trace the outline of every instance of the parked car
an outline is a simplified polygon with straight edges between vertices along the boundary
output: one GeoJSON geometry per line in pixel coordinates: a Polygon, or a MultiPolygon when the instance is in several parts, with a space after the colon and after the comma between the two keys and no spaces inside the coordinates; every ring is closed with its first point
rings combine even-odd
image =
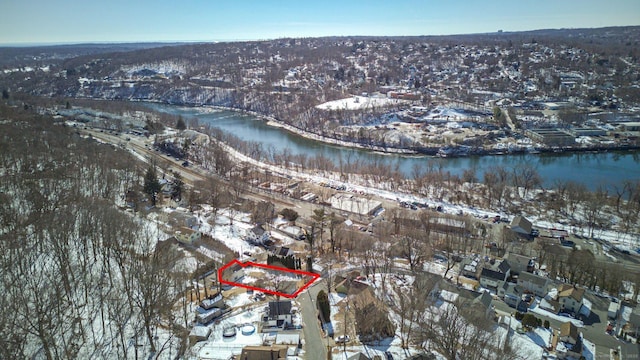
{"type": "Polygon", "coordinates": [[[613,324],[609,323],[608,324],[606,329],[606,333],[610,335],[613,333],[613,324]]]}
{"type": "Polygon", "coordinates": [[[337,343],[346,343],[350,341],[350,337],[347,335],[341,335],[337,337],[335,341],[337,343]]]}

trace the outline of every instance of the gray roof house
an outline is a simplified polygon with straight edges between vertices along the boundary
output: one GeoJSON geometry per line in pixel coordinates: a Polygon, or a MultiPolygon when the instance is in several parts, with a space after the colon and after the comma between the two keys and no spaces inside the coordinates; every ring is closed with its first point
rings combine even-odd
{"type": "Polygon", "coordinates": [[[522,216],[515,216],[510,225],[512,231],[525,235],[530,235],[532,230],[532,223],[528,220],[522,216]]]}
{"type": "Polygon", "coordinates": [[[499,285],[509,277],[511,269],[509,262],[507,260],[503,260],[499,262],[491,258],[490,262],[484,264],[480,274],[480,284],[484,287],[497,289],[499,285]]]}
{"type": "Polygon", "coordinates": [[[518,277],[517,284],[526,290],[533,292],[536,296],[543,297],[548,293],[549,289],[553,284],[552,280],[546,277],[541,276],[526,272],[522,272],[518,277]]]}
{"type": "Polygon", "coordinates": [[[524,290],[519,286],[513,283],[510,283],[505,281],[498,287],[497,292],[499,297],[503,299],[506,304],[512,307],[517,308],[521,301],[524,290]]]}
{"type": "Polygon", "coordinates": [[[277,328],[286,327],[292,323],[292,315],[291,313],[292,305],[291,301],[273,301],[269,303],[269,310],[268,315],[265,319],[268,327],[279,327],[277,328]]]}
{"type": "Polygon", "coordinates": [[[513,253],[508,253],[503,257],[508,260],[511,267],[511,271],[515,274],[519,274],[523,272],[533,272],[535,269],[535,264],[534,260],[530,257],[517,254],[513,253]]]}
{"type": "Polygon", "coordinates": [[[269,232],[264,229],[262,225],[257,225],[251,229],[247,234],[246,239],[249,243],[259,245],[265,244],[269,240],[270,236],[269,232]]]}
{"type": "Polygon", "coordinates": [[[461,276],[462,275],[470,278],[477,279],[478,275],[478,270],[481,260],[477,257],[466,257],[459,264],[461,276]]]}

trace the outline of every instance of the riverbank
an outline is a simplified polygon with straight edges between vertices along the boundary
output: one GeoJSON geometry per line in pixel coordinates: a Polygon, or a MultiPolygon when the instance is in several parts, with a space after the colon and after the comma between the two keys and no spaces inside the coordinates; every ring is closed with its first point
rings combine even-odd
{"type": "Polygon", "coordinates": [[[210,105],[198,106],[184,104],[180,106],[195,108],[201,107],[225,111],[231,111],[250,116],[262,121],[270,127],[279,129],[308,140],[315,141],[328,145],[368,151],[383,154],[390,154],[412,156],[425,156],[449,158],[457,158],[481,156],[489,156],[531,154],[603,152],[628,151],[640,151],[640,145],[630,145],[626,144],[616,145],[611,144],[573,147],[569,146],[561,147],[551,147],[507,143],[499,144],[492,148],[476,147],[461,145],[433,146],[415,147],[410,149],[359,143],[340,139],[307,131],[281,121],[272,116],[232,107],[210,105]]]}
{"type": "Polygon", "coordinates": [[[307,131],[285,123],[272,116],[261,114],[256,112],[229,107],[215,106],[210,106],[206,105],[205,107],[210,107],[215,109],[233,111],[253,116],[263,121],[269,126],[282,129],[288,132],[306,139],[321,142],[326,144],[366,150],[388,154],[421,155],[436,155],[440,148],[434,148],[429,152],[422,152],[414,150],[391,147],[385,147],[373,145],[365,145],[360,143],[341,140],[307,131]]]}

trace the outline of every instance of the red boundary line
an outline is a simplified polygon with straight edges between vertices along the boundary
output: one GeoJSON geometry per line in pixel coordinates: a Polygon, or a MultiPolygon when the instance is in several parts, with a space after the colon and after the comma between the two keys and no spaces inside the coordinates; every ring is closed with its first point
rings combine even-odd
{"type": "Polygon", "coordinates": [[[321,277],[319,276],[321,275],[313,273],[276,266],[263,264],[252,262],[247,262],[243,263],[236,259],[235,259],[218,269],[218,279],[221,284],[225,284],[263,292],[288,298],[294,298],[311,285],[316,280],[321,277]],[[222,274],[226,269],[234,265],[237,264],[243,268],[250,267],[255,267],[292,273],[295,274],[309,276],[313,279],[307,283],[293,294],[289,294],[248,285],[230,281],[223,279],[222,274]]]}

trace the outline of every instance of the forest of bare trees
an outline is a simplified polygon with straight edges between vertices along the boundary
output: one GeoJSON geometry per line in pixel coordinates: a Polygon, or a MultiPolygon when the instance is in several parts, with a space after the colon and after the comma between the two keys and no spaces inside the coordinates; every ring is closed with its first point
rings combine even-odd
{"type": "Polygon", "coordinates": [[[171,352],[175,354],[184,349],[184,329],[169,327],[172,307],[184,285],[180,272],[173,269],[177,254],[169,248],[158,252],[158,242],[165,236],[159,229],[116,207],[128,189],[140,189],[143,171],[132,157],[120,150],[85,139],[49,118],[0,104],[1,128],[0,177],[0,264],[2,271],[2,293],[0,311],[0,336],[3,340],[0,352],[2,358],[30,358],[36,356],[51,359],[97,358],[141,358],[150,353],[171,352]],[[157,336],[161,327],[163,336],[157,336]]]}

